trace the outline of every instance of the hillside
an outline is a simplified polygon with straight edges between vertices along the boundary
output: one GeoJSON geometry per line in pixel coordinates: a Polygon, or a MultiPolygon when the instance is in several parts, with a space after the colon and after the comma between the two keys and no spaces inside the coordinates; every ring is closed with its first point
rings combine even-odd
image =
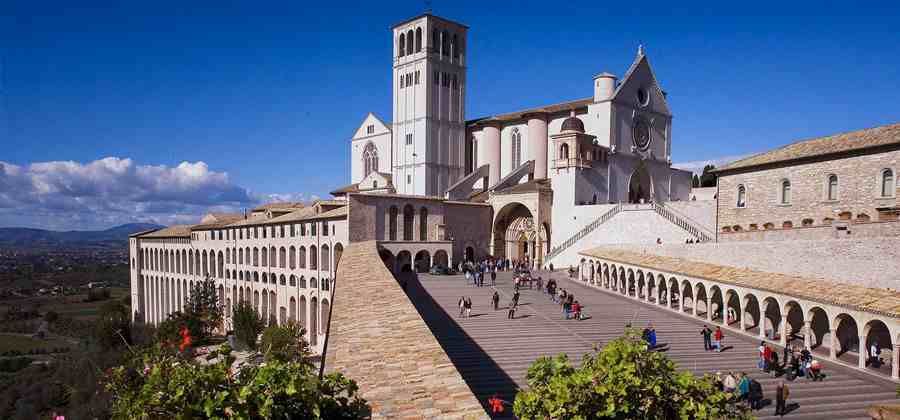
{"type": "Polygon", "coordinates": [[[95,244],[109,242],[126,242],[129,234],[164,227],[159,225],[146,223],[132,223],[116,226],[105,230],[87,231],[56,231],[28,228],[0,228],[0,246],[8,246],[27,247],[61,245],[90,244],[95,244]]]}

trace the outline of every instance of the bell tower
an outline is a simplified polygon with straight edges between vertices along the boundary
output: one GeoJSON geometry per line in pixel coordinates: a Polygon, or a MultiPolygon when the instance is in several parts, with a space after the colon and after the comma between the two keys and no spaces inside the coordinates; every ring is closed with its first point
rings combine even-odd
{"type": "Polygon", "coordinates": [[[464,175],[466,56],[467,26],[426,13],[397,24],[392,28],[393,40],[393,120],[392,124],[393,160],[391,170],[396,191],[402,194],[440,196],[458,179],[464,175]]]}

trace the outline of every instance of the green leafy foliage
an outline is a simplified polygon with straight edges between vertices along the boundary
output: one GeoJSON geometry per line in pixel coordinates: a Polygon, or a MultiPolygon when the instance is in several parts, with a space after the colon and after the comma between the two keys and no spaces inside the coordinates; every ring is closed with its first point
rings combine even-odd
{"type": "Polygon", "coordinates": [[[94,336],[96,343],[104,349],[109,349],[124,345],[126,342],[130,341],[130,318],[129,309],[119,301],[109,301],[102,306],[97,320],[95,325],[94,336]]]}
{"type": "Polygon", "coordinates": [[[256,311],[249,302],[241,301],[234,306],[232,320],[235,337],[240,343],[252,349],[256,349],[258,335],[263,331],[264,325],[263,321],[256,311]]]}
{"type": "Polygon", "coordinates": [[[263,332],[260,342],[260,350],[265,357],[266,361],[278,360],[283,362],[292,361],[300,361],[306,359],[309,355],[309,347],[304,338],[305,329],[295,322],[289,322],[285,325],[281,326],[276,325],[267,327],[263,332]]]}
{"type": "Polygon", "coordinates": [[[190,292],[188,300],[184,308],[183,313],[190,317],[196,318],[199,322],[201,329],[200,331],[192,331],[192,334],[195,338],[202,339],[210,336],[216,328],[220,327],[224,316],[224,309],[217,292],[215,282],[208,277],[203,281],[195,284],[190,292]]]}
{"type": "Polygon", "coordinates": [[[638,331],[629,329],[624,336],[610,342],[602,350],[585,355],[581,367],[573,367],[564,354],[553,357],[542,357],[533,363],[526,376],[529,389],[518,394],[514,404],[514,413],[521,419],[676,419],[750,419],[746,409],[736,403],[731,395],[718,390],[710,376],[697,377],[688,372],[677,372],[673,362],[660,352],[648,351],[646,342],[642,340],[638,331]]]}
{"type": "Polygon", "coordinates": [[[700,181],[701,187],[715,187],[717,184],[717,174],[710,172],[715,169],[715,165],[708,164],[704,166],[702,173],[700,177],[700,181]]]}
{"type": "Polygon", "coordinates": [[[113,418],[124,419],[170,418],[177,419],[208,418],[212,419],[291,418],[314,419],[349,419],[364,418],[369,411],[365,401],[358,397],[356,384],[339,374],[331,374],[320,380],[312,364],[304,361],[268,361],[258,366],[246,365],[237,374],[231,369],[234,360],[227,345],[216,352],[215,362],[207,364],[180,357],[164,346],[155,346],[134,357],[124,365],[110,370],[105,387],[112,395],[111,413],[113,418]]]}

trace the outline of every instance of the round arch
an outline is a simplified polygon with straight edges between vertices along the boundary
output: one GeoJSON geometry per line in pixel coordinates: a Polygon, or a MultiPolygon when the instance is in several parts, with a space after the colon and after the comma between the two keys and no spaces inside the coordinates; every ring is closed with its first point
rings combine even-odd
{"type": "Polygon", "coordinates": [[[761,325],[760,323],[761,315],[760,303],[757,297],[752,293],[746,293],[743,299],[743,310],[741,316],[746,320],[752,321],[752,324],[748,324],[745,320],[744,326],[746,331],[759,333],[761,325]]]}
{"type": "Polygon", "coordinates": [[[431,266],[431,258],[430,253],[426,250],[422,250],[416,253],[414,263],[415,271],[419,273],[427,273],[431,266]]]}
{"type": "Polygon", "coordinates": [[[654,194],[653,187],[653,183],[649,173],[645,165],[641,160],[629,177],[628,202],[631,203],[645,203],[651,201],[654,194]]]}

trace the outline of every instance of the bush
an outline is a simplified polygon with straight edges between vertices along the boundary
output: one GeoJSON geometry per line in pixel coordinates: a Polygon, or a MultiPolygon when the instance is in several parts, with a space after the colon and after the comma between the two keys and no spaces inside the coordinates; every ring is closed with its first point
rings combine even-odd
{"type": "Polygon", "coordinates": [[[179,357],[161,346],[155,346],[120,366],[110,370],[105,387],[112,395],[111,413],[113,418],[123,419],[144,418],[150,413],[157,418],[245,418],[349,419],[364,418],[369,410],[364,401],[357,396],[357,387],[355,383],[339,374],[331,374],[320,380],[311,364],[304,362],[283,362],[275,360],[259,366],[246,365],[236,376],[230,369],[234,360],[227,345],[219,350],[219,361],[211,364],[203,364],[179,357]]]}
{"type": "Polygon", "coordinates": [[[254,308],[248,302],[242,301],[237,303],[234,308],[233,323],[235,338],[241,343],[252,349],[256,349],[257,339],[264,327],[262,320],[254,308]]]}
{"type": "Polygon", "coordinates": [[[553,357],[541,357],[529,367],[527,374],[528,390],[517,393],[514,405],[515,415],[522,419],[568,418],[657,419],[689,418],[694,419],[749,419],[746,409],[738,404],[731,395],[718,390],[710,376],[698,377],[689,372],[676,372],[674,363],[667,358],[664,353],[648,350],[638,331],[629,328],[624,336],[610,342],[600,351],[585,355],[580,368],[572,367],[564,354],[553,357]]]}
{"type": "Polygon", "coordinates": [[[292,321],[283,326],[272,326],[268,327],[263,331],[260,343],[260,350],[263,354],[266,361],[274,360],[283,361],[298,361],[305,360],[309,354],[309,347],[304,338],[305,330],[297,323],[292,321]]]}
{"type": "Polygon", "coordinates": [[[93,302],[105,300],[109,299],[111,295],[109,289],[102,288],[104,289],[90,289],[84,301],[85,302],[93,302]]]}
{"type": "Polygon", "coordinates": [[[109,349],[125,345],[130,342],[130,320],[128,308],[116,301],[111,301],[106,303],[102,306],[95,326],[93,335],[97,343],[104,349],[109,349]]]}

